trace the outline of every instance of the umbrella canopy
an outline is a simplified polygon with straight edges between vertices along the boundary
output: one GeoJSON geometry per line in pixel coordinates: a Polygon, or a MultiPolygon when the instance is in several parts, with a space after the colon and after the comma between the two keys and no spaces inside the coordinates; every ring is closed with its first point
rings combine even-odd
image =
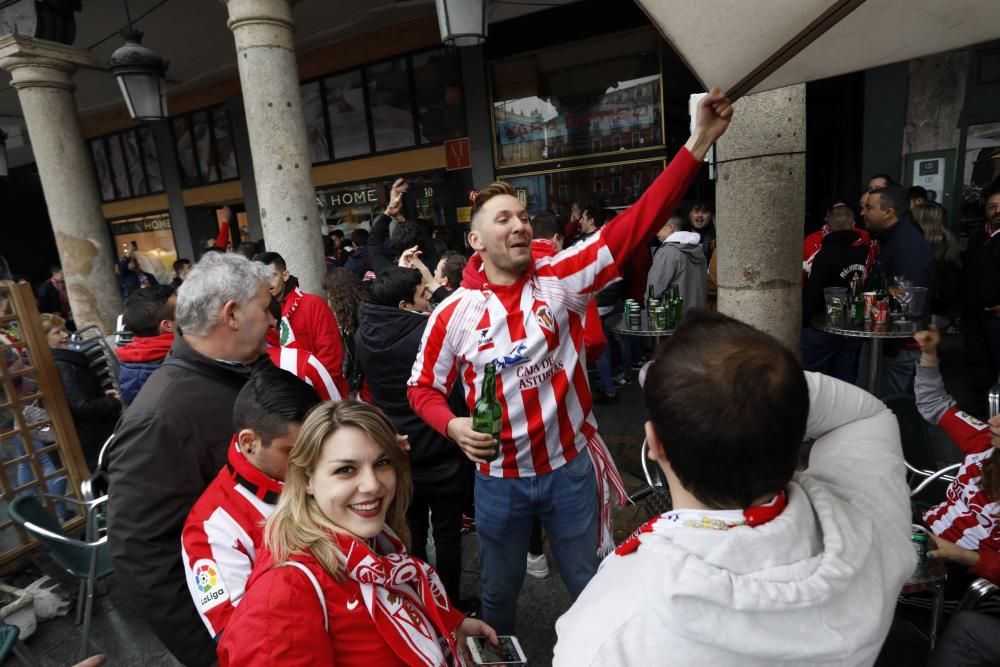
{"type": "Polygon", "coordinates": [[[734,97],[881,66],[1000,38],[1000,0],[775,0],[635,0],[706,88],[717,85],[734,97]]]}

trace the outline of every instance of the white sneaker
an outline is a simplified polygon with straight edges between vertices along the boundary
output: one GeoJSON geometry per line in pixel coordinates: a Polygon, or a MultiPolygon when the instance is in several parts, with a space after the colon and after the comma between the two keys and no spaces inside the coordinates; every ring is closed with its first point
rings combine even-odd
{"type": "Polygon", "coordinates": [[[529,553],[527,557],[526,573],[531,576],[539,579],[547,577],[549,574],[549,569],[546,557],[542,554],[535,556],[529,553]]]}

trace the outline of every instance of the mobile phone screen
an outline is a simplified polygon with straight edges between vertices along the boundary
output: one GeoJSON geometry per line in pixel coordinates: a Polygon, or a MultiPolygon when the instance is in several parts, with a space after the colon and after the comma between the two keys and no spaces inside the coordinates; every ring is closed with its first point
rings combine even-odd
{"type": "Polygon", "coordinates": [[[469,641],[475,643],[481,660],[476,664],[487,665],[501,664],[512,665],[525,664],[511,637],[507,636],[498,637],[499,645],[495,646],[490,644],[488,640],[482,637],[470,637],[469,641]]]}

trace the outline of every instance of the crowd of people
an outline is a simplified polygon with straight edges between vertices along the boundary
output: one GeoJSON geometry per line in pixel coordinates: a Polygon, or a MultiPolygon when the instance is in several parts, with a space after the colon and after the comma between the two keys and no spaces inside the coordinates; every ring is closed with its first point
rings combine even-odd
{"type": "MultiPolygon", "coordinates": [[[[708,150],[729,126],[733,106],[717,89],[699,103],[693,135],[639,200],[617,215],[598,205],[575,206],[565,220],[548,211],[531,218],[508,183],[495,183],[476,191],[467,240],[472,257],[452,251],[424,225],[400,216],[407,183],[399,178],[371,229],[331,235],[323,296],[303,292],[284,257],[252,243],[226,249],[223,236],[194,263],[178,259],[170,286],[145,279],[127,255],[120,266],[131,342],[119,348],[120,390],[105,389],[67,343],[72,318],[59,271],[39,291],[44,326],[91,469],[107,437],[108,542],[122,591],[173,655],[185,665],[469,665],[468,636],[492,643],[518,630],[517,608],[525,575],[549,572],[540,534],[574,604],[556,623],[555,665],[874,663],[889,633],[900,588],[914,572],[911,507],[896,416],[858,384],[869,362],[860,347],[817,328],[827,286],[859,289],[902,276],[932,291],[925,310],[962,326],[979,398],[997,381],[1000,359],[1000,186],[985,193],[986,226],[961,257],[940,206],[880,175],[872,179],[856,214],[849,200],[832,203],[822,229],[804,239],[801,359],[770,336],[714,311],[717,255],[713,208],[703,201],[676,213],[708,150]],[[644,366],[645,438],[669,488],[673,507],[615,546],[611,513],[627,501],[622,479],[599,431],[592,404],[616,402],[616,390],[644,366]],[[683,319],[668,341],[650,352],[610,328],[625,299],[659,298],[676,289],[683,300],[683,319]],[[481,599],[461,597],[462,533],[475,523],[481,599]],[[500,408],[495,432],[482,432],[470,416],[492,382],[500,408]],[[428,565],[428,536],[433,536],[435,568],[428,565]],[[803,442],[812,442],[803,470],[803,442]]],[[[984,422],[954,405],[937,370],[941,331],[931,326],[900,346],[885,345],[885,391],[912,394],[923,417],[945,429],[967,456],[948,498],[919,517],[935,537],[930,555],[1000,583],[999,473],[989,456],[1000,443],[1000,418],[984,422]]],[[[957,617],[933,659],[955,665],[960,651],[996,651],[996,619],[957,617]]]]}

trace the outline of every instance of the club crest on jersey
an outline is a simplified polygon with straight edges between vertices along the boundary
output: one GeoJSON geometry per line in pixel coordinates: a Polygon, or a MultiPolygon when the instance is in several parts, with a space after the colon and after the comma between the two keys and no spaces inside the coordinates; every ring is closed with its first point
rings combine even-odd
{"type": "Polygon", "coordinates": [[[479,352],[493,347],[493,338],[489,334],[489,328],[483,328],[478,331],[478,342],[477,344],[479,352]]]}
{"type": "Polygon", "coordinates": [[[534,312],[535,318],[539,325],[551,332],[555,333],[555,320],[551,311],[547,305],[543,305],[534,312]]]}
{"type": "Polygon", "coordinates": [[[530,357],[524,354],[527,350],[527,345],[524,343],[520,343],[513,348],[508,355],[501,356],[497,357],[494,363],[497,369],[499,370],[520,365],[531,361],[530,357]]]}
{"type": "Polygon", "coordinates": [[[196,602],[201,611],[206,611],[219,605],[230,598],[219,573],[219,566],[211,559],[198,559],[192,568],[195,587],[198,595],[196,602]]]}

